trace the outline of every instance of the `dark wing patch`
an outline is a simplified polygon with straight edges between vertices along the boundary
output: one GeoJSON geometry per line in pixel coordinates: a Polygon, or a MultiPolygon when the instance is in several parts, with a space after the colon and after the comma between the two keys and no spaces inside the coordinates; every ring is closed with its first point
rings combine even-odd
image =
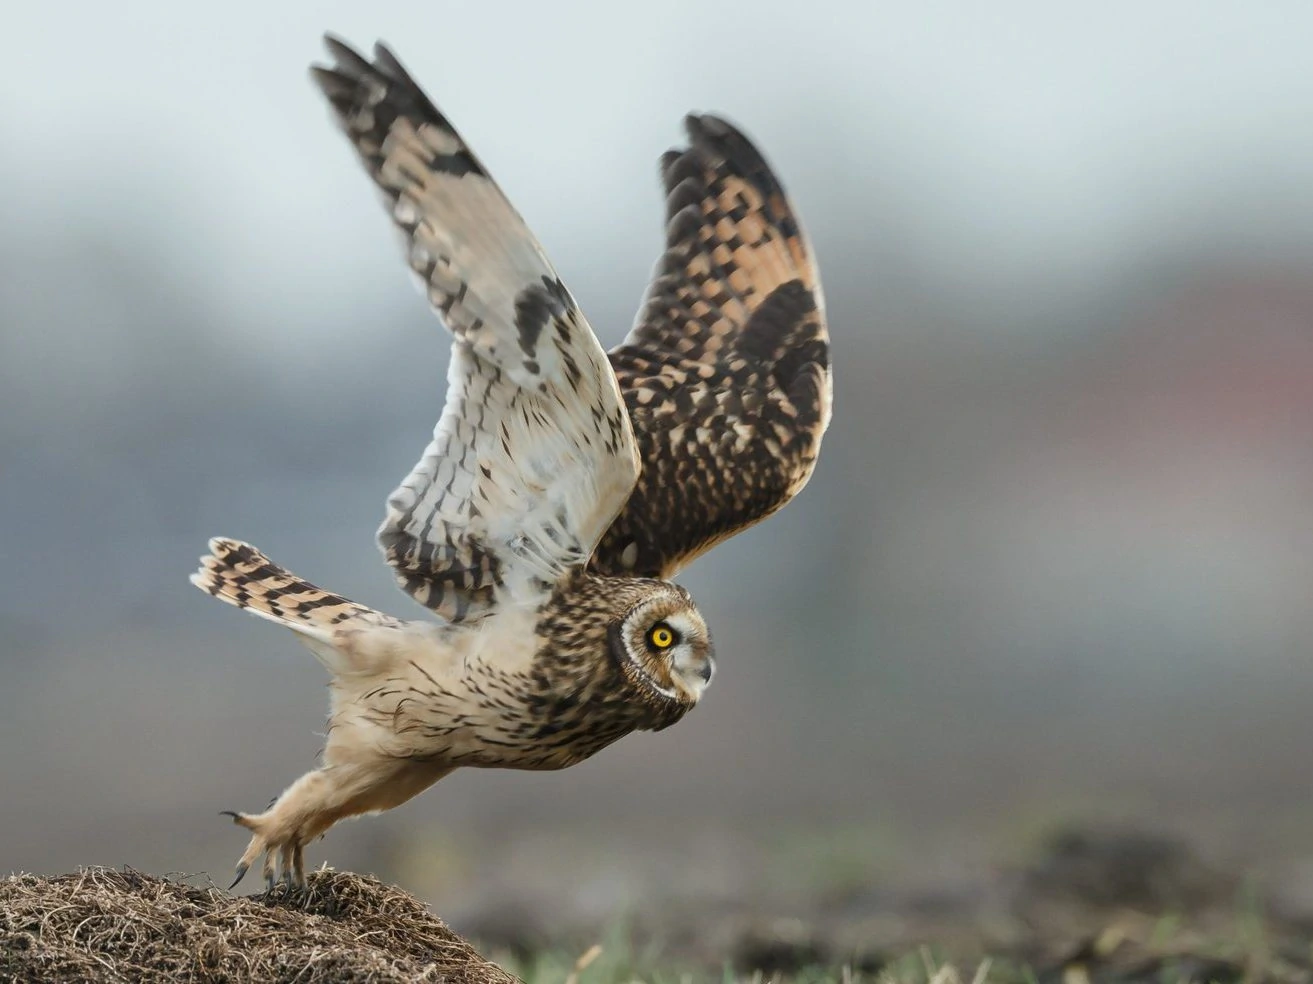
{"type": "Polygon", "coordinates": [[[785,192],[760,153],[737,128],[714,116],[690,116],[686,121],[691,147],[664,155],[661,168],[667,194],[667,245],[632,333],[610,356],[630,413],[643,466],[638,486],[594,553],[592,567],[604,573],[670,577],[703,551],[778,510],[800,491],[810,477],[831,412],[829,346],[819,280],[807,241],[785,192]]]}

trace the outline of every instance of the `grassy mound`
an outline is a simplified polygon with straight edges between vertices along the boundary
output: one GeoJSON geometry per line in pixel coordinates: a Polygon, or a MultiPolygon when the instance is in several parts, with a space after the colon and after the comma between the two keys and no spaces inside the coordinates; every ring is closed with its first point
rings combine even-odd
{"type": "Polygon", "coordinates": [[[516,979],[482,957],[411,896],[371,878],[327,870],[309,875],[307,889],[247,897],[234,896],[214,887],[199,887],[130,870],[92,868],[50,878],[19,874],[0,881],[0,980],[22,982],[122,981],[145,982],[392,982],[445,981],[454,984],[513,984],[516,979]]]}

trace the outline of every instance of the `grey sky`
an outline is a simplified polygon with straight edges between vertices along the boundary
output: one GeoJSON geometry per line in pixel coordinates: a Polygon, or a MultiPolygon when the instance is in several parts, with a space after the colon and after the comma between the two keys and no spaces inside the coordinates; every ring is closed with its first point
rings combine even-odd
{"type": "Polygon", "coordinates": [[[295,312],[271,344],[296,344],[321,331],[318,318],[366,292],[394,293],[399,275],[386,224],[303,72],[327,27],[362,45],[386,38],[466,134],[543,239],[562,272],[588,305],[588,289],[637,298],[660,241],[656,154],[679,138],[678,121],[688,108],[719,109],[743,123],[777,163],[817,232],[821,254],[897,239],[897,253],[966,298],[1036,282],[1119,275],[1145,251],[1221,227],[1230,252],[1313,253],[1313,75],[1306,67],[1313,8],[1301,3],[713,4],[674,0],[654,8],[608,3],[256,3],[238,0],[218,14],[172,2],[19,6],[7,14],[8,42],[0,96],[0,208],[31,242],[73,202],[89,223],[136,211],[138,235],[169,242],[239,325],[280,302],[295,312]]]}

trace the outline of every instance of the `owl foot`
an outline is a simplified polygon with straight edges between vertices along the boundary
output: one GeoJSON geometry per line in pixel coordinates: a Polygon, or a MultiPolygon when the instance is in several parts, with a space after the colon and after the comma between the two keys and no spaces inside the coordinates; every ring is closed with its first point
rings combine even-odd
{"type": "Polygon", "coordinates": [[[256,859],[263,853],[262,873],[269,892],[275,888],[280,878],[290,887],[304,888],[306,883],[303,856],[303,844],[294,831],[279,831],[284,835],[279,838],[268,826],[265,815],[253,816],[232,811],[223,811],[223,815],[231,817],[236,824],[252,831],[253,836],[235,868],[236,878],[229,887],[230,891],[240,883],[256,859]]]}

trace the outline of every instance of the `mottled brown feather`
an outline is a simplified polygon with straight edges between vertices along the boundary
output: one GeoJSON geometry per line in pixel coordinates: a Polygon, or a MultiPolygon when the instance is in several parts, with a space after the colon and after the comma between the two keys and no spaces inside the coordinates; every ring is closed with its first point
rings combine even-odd
{"type": "Polygon", "coordinates": [[[598,572],[670,578],[700,553],[778,510],[800,491],[810,477],[832,409],[829,345],[818,274],[803,230],[781,185],[758,150],[734,126],[714,116],[690,116],[686,121],[691,147],[662,157],[662,172],[667,194],[667,246],[631,334],[610,356],[629,410],[644,467],[638,485],[594,553],[591,565],[598,572]]]}

